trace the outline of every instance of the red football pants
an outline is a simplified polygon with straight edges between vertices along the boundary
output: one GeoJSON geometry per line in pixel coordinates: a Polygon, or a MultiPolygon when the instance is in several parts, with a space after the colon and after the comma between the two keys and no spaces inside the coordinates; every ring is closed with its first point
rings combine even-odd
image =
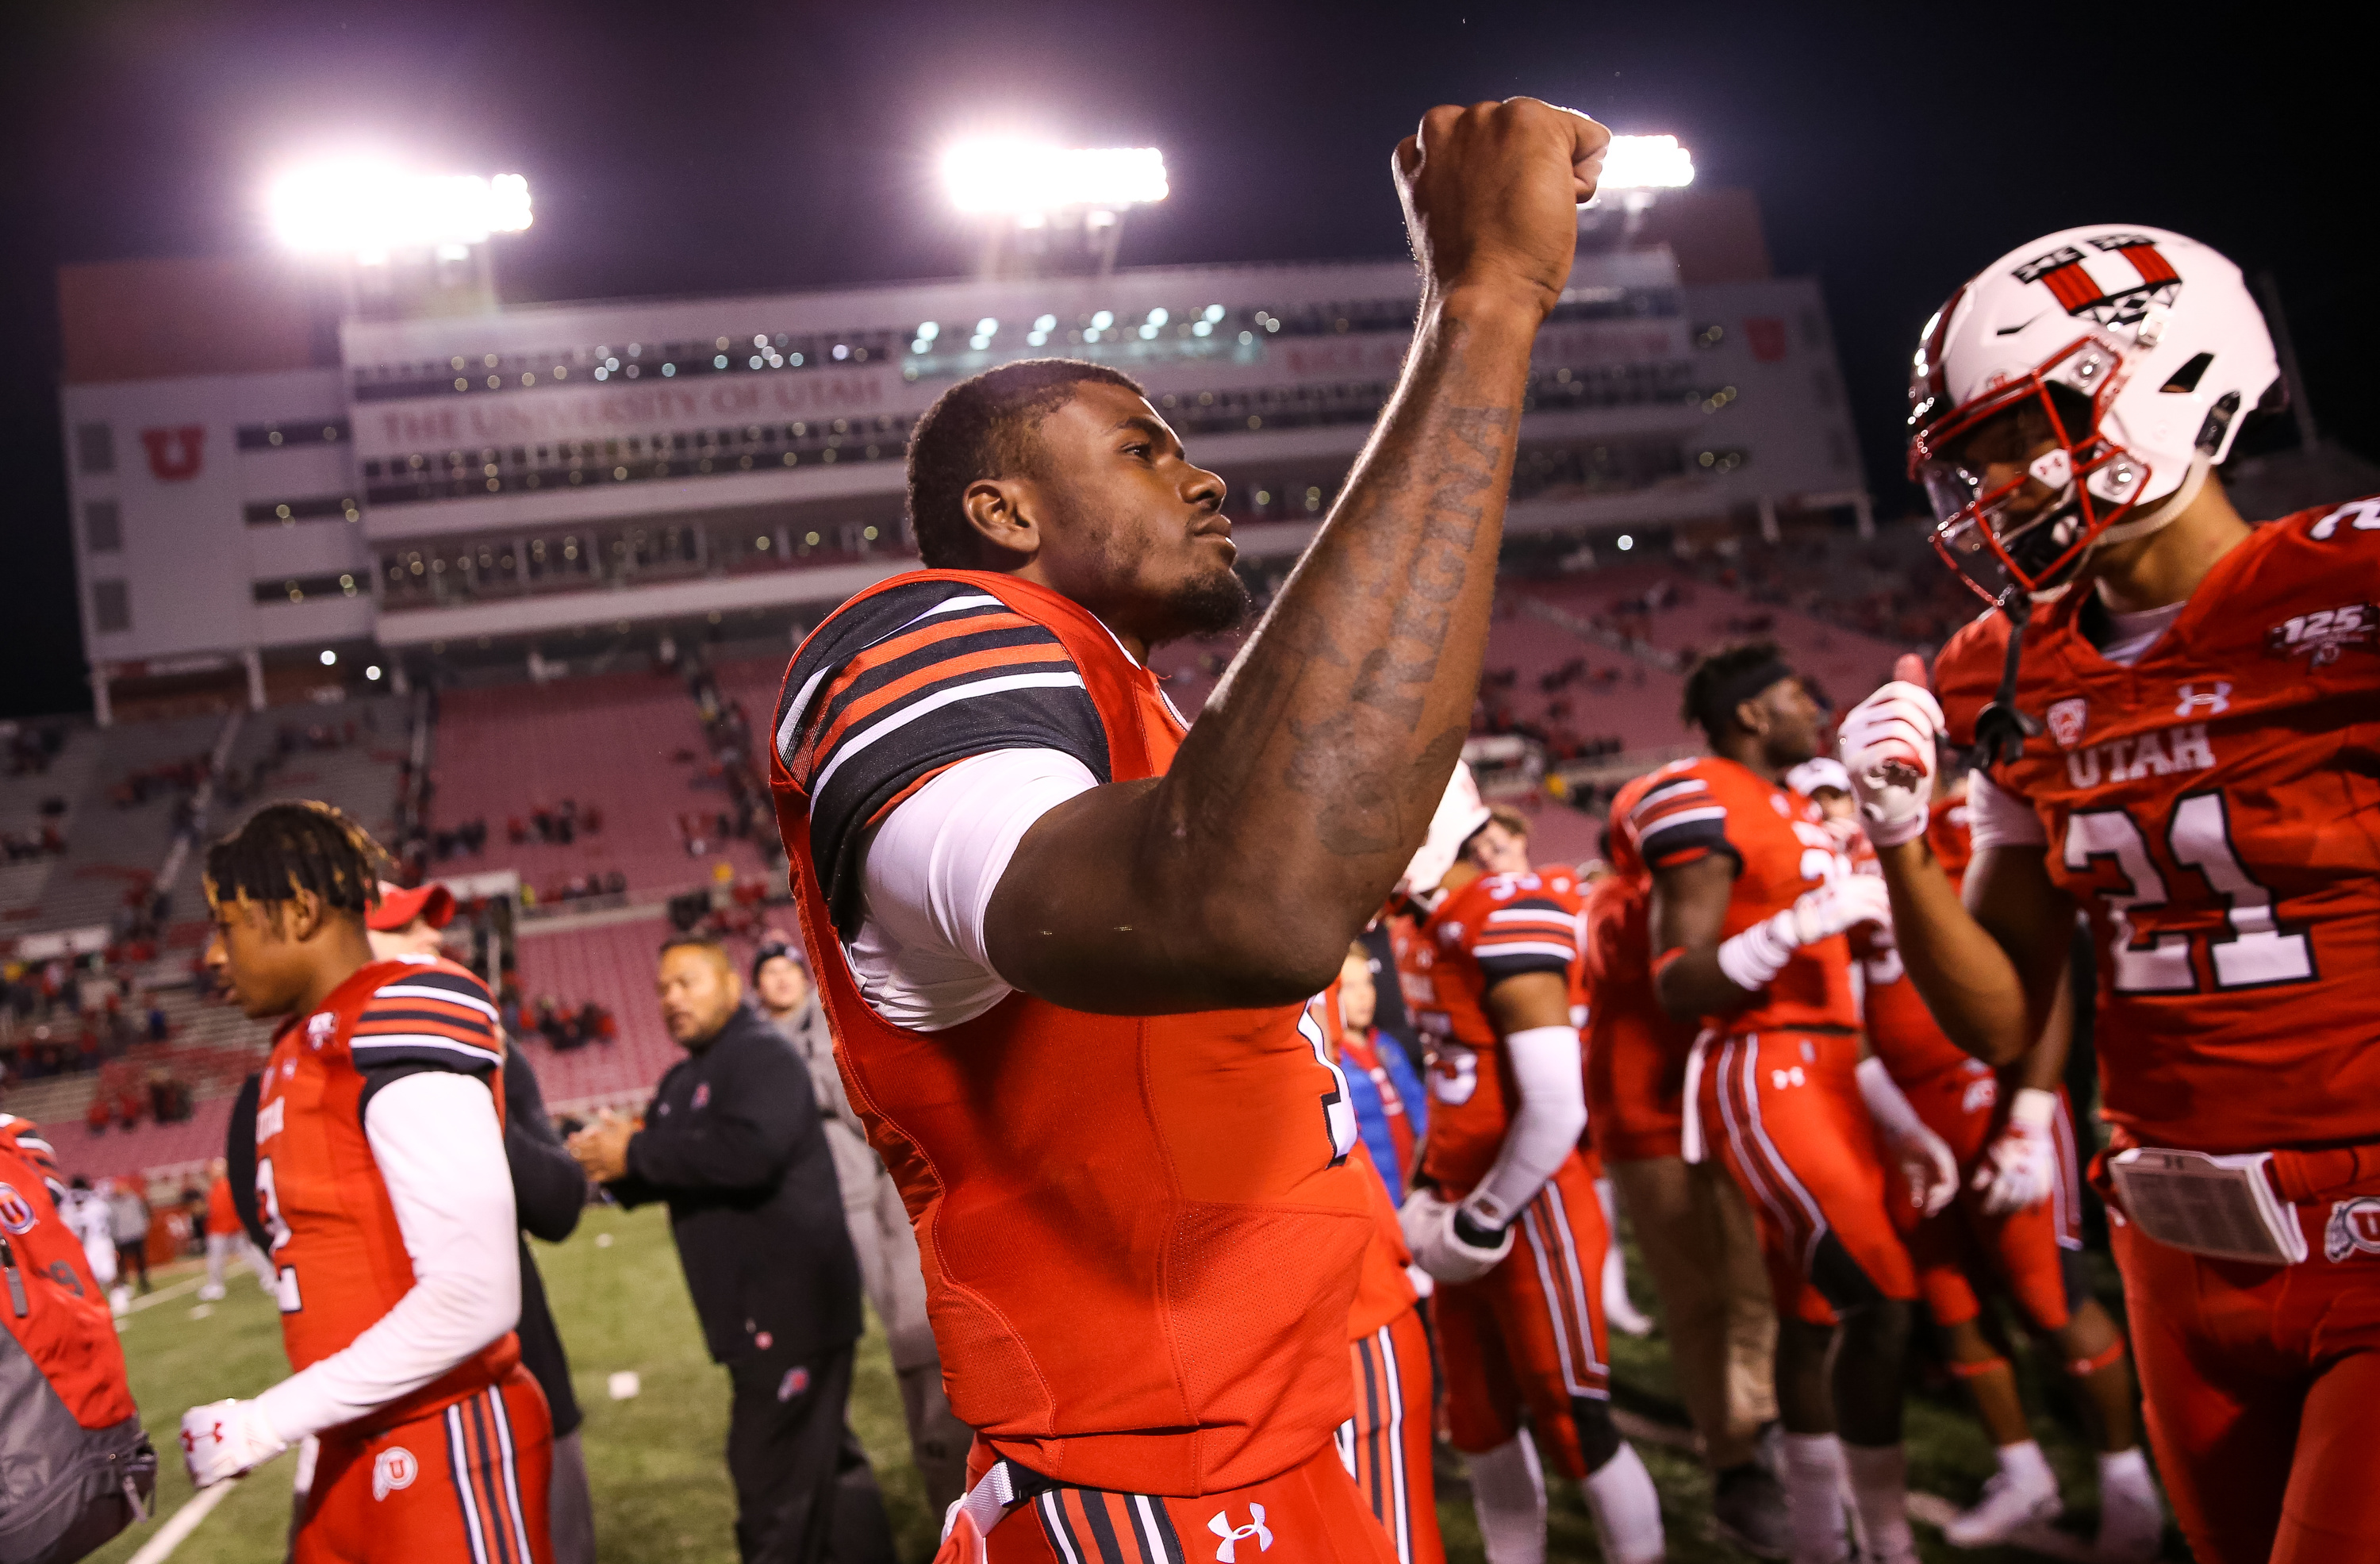
{"type": "Polygon", "coordinates": [[[2380,1558],[2380,1442],[2373,1438],[2373,1409],[2380,1404],[2380,1220],[2356,1226],[2359,1216],[2380,1217],[2380,1198],[2325,1199],[2296,1207],[2311,1245],[2307,1261],[2287,1268],[2209,1259],[2162,1245],[2119,1219],[2110,1223],[2114,1252],[2121,1273],[2149,1434],[2169,1499],[2200,1564],[2320,1564],[2380,1558]]]}
{"type": "Polygon", "coordinates": [[[1525,1408],[1540,1451],[1561,1474],[1575,1480],[1587,1474],[1586,1458],[1577,1424],[1578,1401],[1609,1403],[1609,1375],[1600,1280],[1609,1237],[1590,1171],[1574,1152],[1520,1216],[1511,1253],[1486,1276],[1471,1283],[1440,1285],[1430,1301],[1446,1374],[1451,1441],[1463,1453],[1484,1453],[1515,1437],[1525,1408]]]}
{"type": "Polygon", "coordinates": [[[1832,1325],[1841,1311],[1881,1299],[1916,1300],[1915,1268],[1890,1216],[1885,1168],[1855,1078],[1859,1040],[1849,1034],[1772,1032],[1730,1036],[1706,1045],[1697,1084],[1698,1126],[1706,1153],[1715,1147],[1755,1211],[1778,1310],[1815,1325],[1832,1325]]]}
{"type": "Polygon", "coordinates": [[[1300,1564],[1394,1564],[1396,1558],[1387,1534],[1350,1478],[1334,1440],[1291,1471],[1245,1487],[1197,1497],[1167,1497],[1075,1487],[1052,1488],[1014,1508],[985,1537],[987,1564],[1268,1564],[1274,1558],[1294,1559],[1300,1564]]]}
{"type": "Polygon", "coordinates": [[[550,1414],[543,1394],[527,1370],[516,1365],[502,1383],[437,1411],[365,1436],[323,1435],[304,1521],[294,1543],[293,1564],[551,1564],[548,1516],[552,1452],[550,1414]]]}
{"type": "Polygon", "coordinates": [[[1351,1344],[1355,1385],[1355,1416],[1338,1430],[1339,1451],[1363,1498],[1388,1534],[1400,1564],[1442,1564],[1444,1554],[1437,1516],[1432,1463],[1434,1375],[1427,1328],[1419,1304],[1379,1330],[1351,1344]]]}
{"type": "Polygon", "coordinates": [[[1910,1228],[1907,1240],[1927,1310],[1937,1324],[1947,1327],[1973,1321],[1982,1313],[1975,1281],[1985,1278],[2002,1288],[2038,1331],[2059,1331],[2070,1321],[2070,1308],[2063,1253],[2080,1249],[2081,1174],[2062,1087],[2051,1130],[2057,1152],[2057,1179],[2048,1201],[1999,1216],[1984,1210],[1985,1193],[1971,1183],[2004,1118],[1998,1109],[1998,1081],[1981,1062],[1901,1085],[1920,1120],[1943,1138],[1959,1163],[1960,1181],[1953,1202],[1931,1217],[1917,1216],[1904,1200],[1893,1200],[1892,1208],[1910,1228]]]}

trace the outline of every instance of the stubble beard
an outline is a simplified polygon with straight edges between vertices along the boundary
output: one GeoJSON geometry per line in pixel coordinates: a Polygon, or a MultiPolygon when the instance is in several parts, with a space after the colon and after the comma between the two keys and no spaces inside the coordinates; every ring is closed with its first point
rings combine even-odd
{"type": "Polygon", "coordinates": [[[1176,637],[1216,635],[1237,629],[1245,624],[1253,610],[1253,598],[1246,585],[1230,567],[1224,566],[1186,584],[1169,599],[1167,605],[1176,628],[1176,637]]]}

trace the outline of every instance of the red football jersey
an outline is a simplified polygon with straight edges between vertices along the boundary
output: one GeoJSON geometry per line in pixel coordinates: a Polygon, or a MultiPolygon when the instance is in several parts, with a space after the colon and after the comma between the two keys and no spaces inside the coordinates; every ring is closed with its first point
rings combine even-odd
{"type": "Polygon", "coordinates": [[[55,1202],[65,1191],[51,1146],[31,1120],[0,1112],[0,1239],[6,1273],[0,1289],[0,1308],[6,1311],[0,1339],[37,1365],[35,1384],[43,1374],[78,1426],[93,1430],[108,1428],[138,1415],[107,1296],[91,1273],[82,1240],[61,1217],[55,1202]]]}
{"type": "Polygon", "coordinates": [[[1389,1201],[1387,1190],[1361,1141],[1351,1151],[1350,1161],[1368,1180],[1367,1203],[1373,1216],[1373,1230],[1364,1252],[1358,1287],[1350,1314],[1347,1340],[1366,1339],[1412,1309],[1419,1297],[1407,1271],[1413,1258],[1402,1236],[1397,1210],[1389,1201]]]}
{"type": "Polygon", "coordinates": [[[1579,907],[1575,893],[1558,890],[1536,874],[1484,875],[1445,895],[1425,923],[1395,939],[1401,991],[1425,1045],[1431,1110],[1422,1155],[1422,1172],[1450,1199],[1462,1199],[1493,1166],[1521,1100],[1510,1064],[1486,1008],[1487,992],[1498,982],[1528,971],[1551,971],[1570,982],[1578,960],[1579,907]]]}
{"type": "MultiPolygon", "coordinates": [[[[288,1359],[298,1371],[344,1349],[390,1311],[415,1283],[413,1267],[363,1124],[369,1071],[403,1065],[485,1073],[501,1124],[503,1044],[494,1006],[484,984],[468,971],[442,959],[406,959],[369,963],[333,991],[314,1013],[286,1020],[277,1033],[262,1079],[256,1125],[259,1213],[269,1234],[288,1359]]],[[[510,1331],[445,1375],[373,1415],[373,1426],[393,1424],[439,1410],[502,1380],[518,1360],[516,1338],[510,1331]]]]}
{"type": "MultiPolygon", "coordinates": [[[[1862,955],[1864,1023],[1872,1053],[1883,1059],[1892,1079],[1907,1086],[1948,1070],[1963,1069],[1976,1062],[1946,1036],[1908,977],[1899,950],[1888,947],[1862,955]]],[[[1956,885],[1962,876],[1971,852],[1968,808],[1963,799],[1942,800],[1932,806],[1926,834],[1930,847],[1956,885]]]]}
{"type": "Polygon", "coordinates": [[[1269,1479],[1314,1457],[1354,1408],[1345,1335],[1364,1251],[1375,1229],[1371,1176],[1348,1165],[1357,1129],[1344,1083],[1304,1006],[1149,1017],[1085,1014],[1014,991],[980,1017],[929,1033],[890,1024],[865,1001],[844,948],[857,929],[867,828],[929,776],[976,753],[1030,746],[1072,753],[1103,784],[1163,774],[1185,730],[1158,684],[1090,612],[1046,588],[1003,574],[925,570],[895,577],[846,602],[806,641],[789,668],[776,716],[772,784],[800,915],[849,1097],[901,1189],[919,1241],[929,1309],[954,1411],[1000,1455],[1063,1484],[1172,1497],[1220,1492],[1269,1479]]]}
{"type": "MultiPolygon", "coordinates": [[[[1615,841],[1626,836],[1637,859],[1653,874],[1719,852],[1732,858],[1736,871],[1721,937],[1730,936],[1793,905],[1800,896],[1851,868],[1814,802],[1780,782],[1769,782],[1733,760],[1708,756],[1671,763],[1652,774],[1626,816],[1616,814],[1615,841]]],[[[1850,980],[1850,949],[1846,936],[1839,935],[1798,948],[1767,989],[1744,1008],[1706,1021],[1729,1034],[1809,1027],[1855,1029],[1859,1016],[1850,980]]]]}
{"type": "MultiPolygon", "coordinates": [[[[2043,725],[2018,760],[1991,768],[1993,783],[2031,806],[2042,830],[2048,874],[2089,912],[2099,947],[2097,1029],[2106,1116],[2148,1144],[2221,1153],[2380,1141],[2380,1055],[2370,988],[2380,942],[2380,498],[2364,499],[2264,524],[2216,563],[2163,637],[2129,668],[2106,661],[2076,626],[2085,591],[2037,608],[2024,635],[2016,705],[2043,725]]],[[[1954,739],[1964,744],[2000,678],[2008,629],[1996,613],[1963,629],[1942,650],[1935,675],[1954,739]]]]}

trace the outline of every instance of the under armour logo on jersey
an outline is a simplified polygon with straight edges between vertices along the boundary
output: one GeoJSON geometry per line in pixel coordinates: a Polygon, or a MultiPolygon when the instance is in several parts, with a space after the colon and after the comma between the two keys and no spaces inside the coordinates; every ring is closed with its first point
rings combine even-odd
{"type": "Polygon", "coordinates": [[[1967,1083],[1962,1094],[1961,1112],[1971,1115],[1988,1110],[1997,1103],[1997,1081],[1986,1074],[1967,1083]]]}
{"type": "Polygon", "coordinates": [[[2380,1200],[2366,1196],[2335,1203],[2326,1226],[2325,1242],[2325,1257],[2333,1264],[2343,1262],[2356,1252],[2380,1255],[2380,1200]]]}
{"type": "Polygon", "coordinates": [[[1208,1529],[1220,1539],[1215,1557],[1218,1564],[1234,1564],[1236,1545],[1252,1536],[1257,1539],[1259,1553],[1269,1550],[1273,1542],[1273,1534],[1265,1523],[1266,1511],[1262,1503],[1251,1503],[1249,1508],[1252,1518],[1248,1525],[1234,1528],[1229,1523],[1227,1509],[1217,1513],[1208,1521],[1208,1529]]]}
{"type": "Polygon", "coordinates": [[[402,1447],[392,1447],[379,1452],[375,1457],[372,1473],[372,1490],[374,1500],[385,1500],[390,1493],[408,1487],[415,1481],[419,1472],[418,1460],[409,1450],[402,1447]]]}
{"type": "Polygon", "coordinates": [[[1798,1065],[1786,1069],[1778,1069],[1771,1071],[1773,1088],[1779,1090],[1806,1084],[1806,1076],[1803,1068],[1798,1065]]]}
{"type": "Polygon", "coordinates": [[[335,1031],[336,1016],[330,1012],[322,1012],[310,1017],[306,1025],[306,1035],[309,1045],[319,1050],[328,1042],[335,1031]]]}
{"type": "Polygon", "coordinates": [[[2228,681],[2216,681],[2210,690],[2200,690],[2193,683],[2183,683],[2177,688],[2178,702],[2174,714],[2179,716],[2189,716],[2201,710],[2218,715],[2228,709],[2228,695],[2232,686],[2228,681]]]}

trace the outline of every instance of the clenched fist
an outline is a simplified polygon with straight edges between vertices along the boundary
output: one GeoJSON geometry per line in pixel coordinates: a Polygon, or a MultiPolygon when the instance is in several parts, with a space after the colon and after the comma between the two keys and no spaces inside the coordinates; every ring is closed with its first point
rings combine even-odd
{"type": "Polygon", "coordinates": [[[1541,320],[1556,303],[1571,272],[1576,238],[1576,208],[1593,197],[1610,134],[1604,127],[1576,113],[1526,97],[1431,109],[1395,152],[1394,173],[1426,293],[1449,294],[1461,289],[1487,289],[1535,309],[1541,320]]]}

